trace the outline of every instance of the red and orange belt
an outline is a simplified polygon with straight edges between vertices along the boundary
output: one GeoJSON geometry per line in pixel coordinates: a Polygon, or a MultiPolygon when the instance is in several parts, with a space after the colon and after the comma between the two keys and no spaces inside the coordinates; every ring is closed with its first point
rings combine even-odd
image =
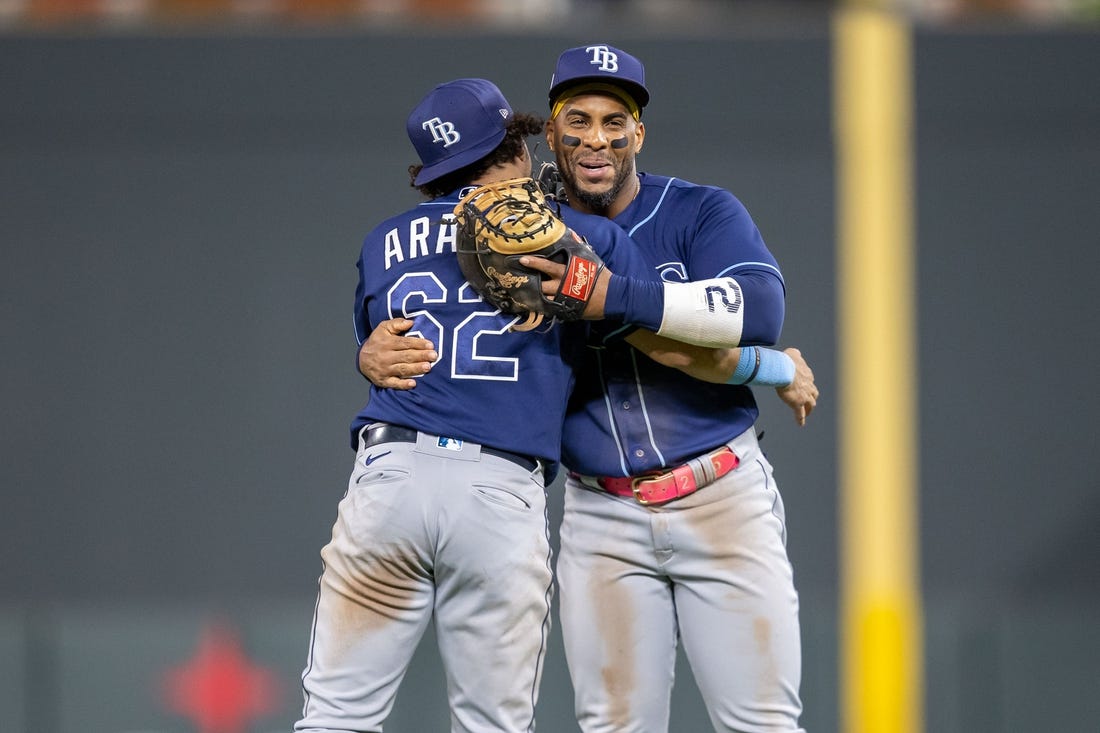
{"type": "Polygon", "coordinates": [[[642,505],[659,505],[691,494],[727,474],[739,465],[740,459],[729,446],[725,445],[709,453],[704,454],[674,468],[626,477],[590,477],[571,474],[587,486],[596,487],[615,495],[634,498],[642,505]]]}

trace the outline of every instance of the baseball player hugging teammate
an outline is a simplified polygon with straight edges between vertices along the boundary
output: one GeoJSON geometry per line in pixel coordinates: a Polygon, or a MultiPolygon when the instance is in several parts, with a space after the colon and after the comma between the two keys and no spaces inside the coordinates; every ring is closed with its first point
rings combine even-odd
{"type": "Polygon", "coordinates": [[[324,559],[303,685],[305,701],[298,731],[381,731],[409,662],[428,624],[434,625],[446,678],[453,733],[532,731],[553,593],[545,491],[563,463],[569,470],[559,572],[563,632],[580,724],[585,731],[666,731],[676,644],[682,637],[717,731],[798,731],[797,605],[783,543],[783,507],[752,428],[757,412],[748,383],[774,387],[801,423],[817,401],[812,372],[796,349],[777,351],[747,344],[775,344],[782,319],[782,280],[747,213],[728,192],[636,172],[633,159],[645,136],[639,113],[648,101],[640,61],[603,45],[564,52],[551,91],[551,120],[515,113],[493,83],[461,78],[434,88],[409,115],[406,130],[422,163],[409,168],[413,184],[428,200],[379,224],[363,241],[354,307],[361,371],[371,379],[369,400],[351,423],[356,459],[324,559]],[[527,137],[541,133],[552,143],[569,203],[557,212],[532,183],[527,137]],[[524,278],[538,285],[534,294],[503,287],[524,278]],[[569,287],[580,272],[587,280],[584,288],[569,287]]]}
{"type": "MultiPolygon", "coordinates": [[[[631,345],[608,337],[587,351],[566,417],[562,461],[569,468],[557,569],[562,630],[580,725],[584,731],[668,731],[676,648],[682,644],[715,731],[732,733],[799,732],[801,663],[798,599],[787,554],[783,503],[769,462],[759,447],[754,425],[759,410],[743,376],[772,368],[771,352],[746,348],[729,384],[710,384],[636,355],[631,345]]],[[[727,190],[636,170],[636,158],[646,138],[642,112],[651,99],[640,60],[604,43],[568,49],[558,59],[549,91],[550,118],[546,131],[571,207],[607,217],[626,230],[654,273],[673,283],[729,277],[737,282],[744,305],[738,344],[776,344],[784,317],[784,285],[780,270],[744,205],[727,190]]]]}

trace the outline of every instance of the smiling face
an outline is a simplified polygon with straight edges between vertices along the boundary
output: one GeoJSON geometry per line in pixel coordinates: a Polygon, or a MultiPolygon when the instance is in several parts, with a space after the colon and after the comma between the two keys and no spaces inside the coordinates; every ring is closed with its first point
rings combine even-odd
{"type": "Polygon", "coordinates": [[[546,124],[547,143],[555,153],[556,161],[566,187],[571,206],[584,212],[614,217],[629,205],[638,191],[635,156],[641,149],[645,133],[644,125],[635,119],[622,101],[614,96],[597,93],[585,93],[568,99],[557,116],[546,124]]]}

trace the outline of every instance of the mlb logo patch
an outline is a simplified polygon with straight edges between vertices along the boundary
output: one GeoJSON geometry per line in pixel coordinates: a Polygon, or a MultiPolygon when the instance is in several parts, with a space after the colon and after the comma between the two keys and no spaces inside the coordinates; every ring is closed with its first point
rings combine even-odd
{"type": "Polygon", "coordinates": [[[463,443],[461,439],[440,436],[437,442],[438,447],[454,451],[461,451],[463,443]]]}

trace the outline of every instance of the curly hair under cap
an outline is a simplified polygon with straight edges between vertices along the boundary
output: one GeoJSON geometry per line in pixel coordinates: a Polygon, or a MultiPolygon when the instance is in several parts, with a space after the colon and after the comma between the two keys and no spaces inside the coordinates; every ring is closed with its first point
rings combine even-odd
{"type": "Polygon", "coordinates": [[[505,136],[499,145],[489,154],[471,164],[418,186],[415,183],[415,178],[422,168],[422,164],[409,165],[410,186],[418,190],[421,194],[430,199],[439,198],[477,179],[495,165],[507,163],[521,155],[528,137],[540,134],[544,129],[545,120],[537,115],[526,113],[517,113],[506,123],[505,136]]]}

